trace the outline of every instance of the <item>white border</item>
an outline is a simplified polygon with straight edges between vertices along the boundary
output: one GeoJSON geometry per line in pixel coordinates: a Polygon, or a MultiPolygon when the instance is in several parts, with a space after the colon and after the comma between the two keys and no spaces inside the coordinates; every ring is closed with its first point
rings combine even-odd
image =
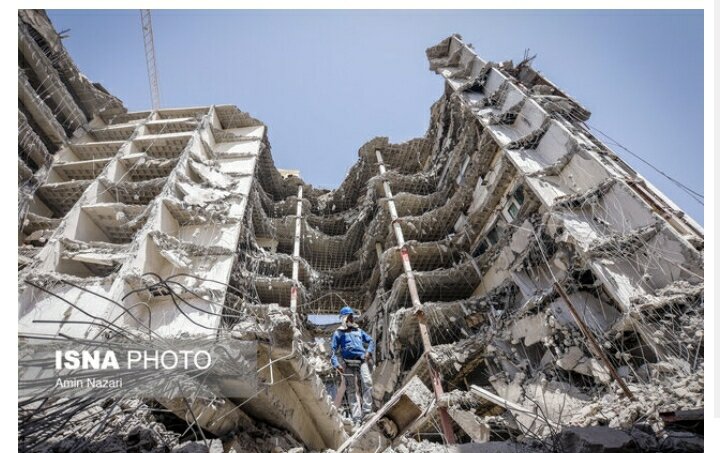
{"type": "MultiPolygon", "coordinates": [[[[586,0],[581,2],[562,0],[482,0],[447,0],[440,2],[397,0],[334,1],[324,0],[305,1],[302,5],[290,0],[250,0],[241,2],[225,0],[206,0],[201,5],[206,9],[233,8],[262,9],[402,9],[409,8],[426,9],[489,9],[703,9],[705,13],[704,21],[705,45],[705,108],[704,112],[705,156],[704,178],[705,184],[705,206],[704,225],[707,255],[705,265],[706,273],[710,278],[706,285],[707,300],[711,302],[706,308],[705,328],[706,342],[705,354],[706,372],[705,389],[706,451],[715,451],[714,446],[719,445],[715,433],[720,433],[720,392],[715,392],[716,379],[720,378],[715,371],[715,352],[720,349],[720,335],[714,334],[714,326],[720,326],[720,312],[715,310],[715,283],[720,276],[716,271],[715,258],[720,246],[716,241],[715,197],[717,188],[714,180],[720,173],[720,163],[715,160],[715,110],[718,92],[715,68],[716,42],[715,25],[719,19],[713,0],[586,0]]],[[[0,415],[2,433],[6,441],[17,438],[16,410],[12,402],[17,393],[17,376],[13,368],[17,358],[17,280],[16,257],[12,251],[16,246],[17,222],[14,213],[17,200],[17,172],[8,160],[0,168],[0,180],[5,186],[0,192],[5,210],[5,222],[0,223],[5,241],[1,272],[4,304],[7,308],[0,320],[0,342],[6,367],[0,378],[5,404],[0,415]]],[[[0,42],[5,63],[2,74],[4,108],[0,110],[5,137],[16,137],[16,116],[12,91],[6,88],[16,84],[16,74],[13,62],[16,58],[16,20],[12,10],[6,6],[0,18],[2,38],[0,42]]],[[[109,0],[101,2],[86,0],[68,0],[64,1],[48,1],[41,5],[36,2],[16,1],[14,9],[40,7],[51,9],[138,9],[143,8],[166,9],[190,9],[198,3],[165,1],[109,0]]],[[[5,150],[8,159],[13,145],[8,145],[5,150]]]]}

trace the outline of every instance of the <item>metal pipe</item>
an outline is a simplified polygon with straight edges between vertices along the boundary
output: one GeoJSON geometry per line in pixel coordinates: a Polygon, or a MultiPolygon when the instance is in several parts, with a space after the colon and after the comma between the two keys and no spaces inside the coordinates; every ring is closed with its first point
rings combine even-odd
{"type": "Polygon", "coordinates": [[[302,207],[303,186],[298,184],[298,191],[296,209],[296,214],[294,240],[292,271],[292,276],[293,284],[291,291],[290,307],[294,322],[296,321],[297,307],[297,295],[299,284],[299,270],[300,248],[301,229],[302,207]]]}
{"type": "MultiPolygon", "coordinates": [[[[447,409],[441,405],[444,400],[441,379],[430,358],[432,348],[427,325],[413,272],[401,227],[398,221],[398,215],[390,186],[386,179],[382,181],[393,228],[400,251],[404,270],[407,280],[408,287],[418,324],[431,381],[438,405],[438,412],[443,433],[448,444],[455,444],[456,440],[447,409]]],[[[376,156],[381,177],[387,174],[381,151],[376,148],[376,156]]]]}
{"type": "Polygon", "coordinates": [[[605,353],[579,315],[571,303],[567,294],[559,283],[555,282],[554,287],[566,304],[574,320],[584,335],[590,343],[592,352],[598,356],[604,364],[614,379],[622,389],[625,396],[631,400],[635,400],[634,396],[616,370],[605,353]]]}

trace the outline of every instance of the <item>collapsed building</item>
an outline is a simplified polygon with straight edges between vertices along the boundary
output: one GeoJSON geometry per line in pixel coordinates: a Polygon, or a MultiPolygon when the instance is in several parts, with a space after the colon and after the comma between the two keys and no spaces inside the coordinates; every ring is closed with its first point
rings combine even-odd
{"type": "MultiPolygon", "coordinates": [[[[82,422],[76,414],[51,418],[43,404],[19,404],[26,449],[57,449],[69,440],[88,449],[110,432],[121,446],[141,438],[159,449],[163,435],[173,447],[182,439],[169,428],[139,431],[127,427],[157,426],[151,408],[160,408],[199,430],[202,439],[227,451],[344,450],[437,451],[450,442],[480,447],[494,441],[537,441],[526,448],[547,449],[567,429],[604,426],[625,432],[645,423],[644,440],[659,449],[668,432],[661,415],[703,407],[703,233],[702,228],[588,131],[589,111],[526,63],[489,63],[455,34],[427,50],[430,68],[444,78],[445,92],[432,107],[429,130],[423,137],[395,145],[380,136],[359,147],[357,160],[338,189],[316,189],[293,171],[276,169],[265,124],[230,105],[128,112],[120,101],[80,74],[44,12],[19,10],[19,329],[22,344],[28,338],[118,341],[128,331],[154,338],[209,338],[224,346],[236,341],[256,341],[258,390],[237,395],[239,380],[227,375],[223,389],[190,405],[175,401],[131,401],[118,394],[111,402],[84,401],[82,422]],[[334,314],[346,304],[360,310],[363,327],[377,340],[373,391],[378,414],[355,432],[344,415],[343,385],[329,365],[328,339],[336,325],[319,323],[317,315],[334,314]],[[88,439],[87,419],[104,428],[88,439]]],[[[638,448],[637,435],[627,440],[638,448]]]]}

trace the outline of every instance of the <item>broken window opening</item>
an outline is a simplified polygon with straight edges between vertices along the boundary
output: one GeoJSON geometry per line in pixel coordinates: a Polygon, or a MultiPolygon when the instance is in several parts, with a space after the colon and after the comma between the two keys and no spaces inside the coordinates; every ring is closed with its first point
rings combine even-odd
{"type": "Polygon", "coordinates": [[[508,199],[503,210],[503,214],[505,218],[509,223],[516,219],[524,202],[524,198],[523,186],[521,185],[516,189],[508,199]]]}
{"type": "Polygon", "coordinates": [[[494,225],[488,232],[475,249],[471,254],[474,257],[478,257],[484,254],[485,252],[499,241],[499,235],[497,225],[494,225]]]}

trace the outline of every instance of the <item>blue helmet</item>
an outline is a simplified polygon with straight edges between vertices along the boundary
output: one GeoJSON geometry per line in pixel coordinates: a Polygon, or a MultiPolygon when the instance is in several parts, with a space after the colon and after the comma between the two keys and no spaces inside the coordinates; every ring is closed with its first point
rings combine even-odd
{"type": "Polygon", "coordinates": [[[354,310],[350,307],[346,306],[340,310],[339,315],[341,317],[354,314],[354,310]]]}

